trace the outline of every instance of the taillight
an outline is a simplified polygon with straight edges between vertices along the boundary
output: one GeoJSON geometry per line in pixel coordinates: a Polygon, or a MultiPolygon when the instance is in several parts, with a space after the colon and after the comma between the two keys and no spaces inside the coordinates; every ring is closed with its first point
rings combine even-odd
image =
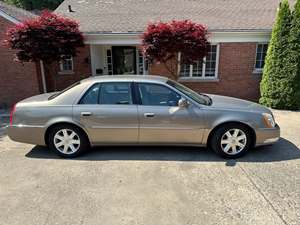
{"type": "Polygon", "coordinates": [[[12,109],[10,113],[10,125],[14,124],[13,123],[13,116],[16,110],[16,104],[15,104],[12,109]]]}

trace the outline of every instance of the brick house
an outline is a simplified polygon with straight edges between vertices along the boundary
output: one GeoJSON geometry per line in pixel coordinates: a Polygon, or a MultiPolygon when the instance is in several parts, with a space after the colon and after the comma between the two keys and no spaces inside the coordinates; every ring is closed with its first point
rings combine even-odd
{"type": "Polygon", "coordinates": [[[148,65],[138,49],[140,42],[139,36],[145,28],[149,21],[164,21],[188,19],[205,24],[210,32],[211,51],[206,58],[193,65],[181,65],[179,81],[197,91],[237,97],[257,101],[259,97],[259,85],[268,44],[279,3],[279,0],[229,0],[225,1],[217,0],[192,1],[188,0],[157,0],[151,1],[131,0],[119,1],[115,0],[107,1],[94,0],[90,1],[79,1],[65,0],[54,12],[79,21],[81,29],[84,33],[86,46],[78,58],[70,59],[61,66],[61,71],[58,79],[72,81],[77,79],[89,69],[93,76],[107,74],[156,74],[169,76],[169,72],[160,64],[148,65]]]}
{"type": "MultiPolygon", "coordinates": [[[[126,0],[122,1],[116,0],[105,1],[99,0],[79,1],[65,0],[54,12],[73,19],[79,22],[81,31],[84,33],[86,46],[80,50],[80,54],[76,57],[67,59],[59,63],[54,73],[57,89],[61,89],[84,77],[119,74],[148,74],[170,76],[169,72],[160,64],[153,64],[149,65],[139,51],[140,35],[149,22],[189,19],[207,25],[210,33],[210,40],[211,45],[209,55],[204,59],[193,65],[180,65],[180,74],[178,81],[199,92],[218,94],[237,97],[257,101],[259,97],[259,85],[268,44],[279,3],[279,0],[228,0],[224,1],[216,0],[193,1],[189,0],[154,0],[150,1],[138,0],[126,0]]],[[[53,82],[53,76],[47,76],[47,80],[48,90],[53,82]]]]}
{"type": "MultiPolygon", "coordinates": [[[[26,63],[22,64],[20,63],[14,62],[14,53],[16,52],[10,50],[1,44],[0,45],[0,109],[8,107],[20,100],[33,95],[40,93],[37,72],[35,63],[26,63]]],[[[5,36],[5,32],[7,28],[25,19],[31,18],[35,16],[29,12],[9,5],[1,1],[0,2],[0,39],[1,43],[5,36]]]]}

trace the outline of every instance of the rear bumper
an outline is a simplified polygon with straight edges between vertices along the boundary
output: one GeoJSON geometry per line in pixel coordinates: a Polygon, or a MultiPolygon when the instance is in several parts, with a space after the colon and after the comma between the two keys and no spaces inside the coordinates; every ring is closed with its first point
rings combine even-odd
{"type": "Polygon", "coordinates": [[[256,146],[259,146],[273,144],[277,142],[280,138],[280,127],[276,124],[277,125],[273,128],[267,128],[257,129],[256,132],[256,146]]]}
{"type": "Polygon", "coordinates": [[[47,145],[45,144],[44,135],[45,131],[44,127],[40,126],[30,126],[26,125],[20,126],[15,125],[11,125],[7,127],[7,133],[10,139],[14,141],[19,142],[31,144],[40,145],[47,145]]]}

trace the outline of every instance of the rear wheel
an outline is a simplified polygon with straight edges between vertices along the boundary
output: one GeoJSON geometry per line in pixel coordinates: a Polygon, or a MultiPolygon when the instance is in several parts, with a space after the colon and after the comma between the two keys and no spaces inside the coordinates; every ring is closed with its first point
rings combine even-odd
{"type": "Polygon", "coordinates": [[[49,132],[49,148],[54,151],[58,155],[66,158],[70,158],[75,157],[83,153],[88,149],[89,145],[89,144],[88,140],[86,136],[81,130],[74,126],[70,125],[59,125],[55,127],[49,132]]]}
{"type": "Polygon", "coordinates": [[[243,156],[250,148],[253,141],[249,130],[246,126],[239,124],[229,124],[221,127],[216,130],[213,135],[210,141],[210,144],[213,150],[222,157],[225,158],[237,158],[243,156]]]}

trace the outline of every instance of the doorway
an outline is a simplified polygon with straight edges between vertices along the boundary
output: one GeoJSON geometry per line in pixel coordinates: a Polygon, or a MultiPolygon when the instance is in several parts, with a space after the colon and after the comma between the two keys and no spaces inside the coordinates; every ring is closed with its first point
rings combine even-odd
{"type": "Polygon", "coordinates": [[[113,74],[118,75],[133,75],[137,74],[136,51],[136,47],[130,46],[112,46],[112,50],[113,68],[113,74]]]}

